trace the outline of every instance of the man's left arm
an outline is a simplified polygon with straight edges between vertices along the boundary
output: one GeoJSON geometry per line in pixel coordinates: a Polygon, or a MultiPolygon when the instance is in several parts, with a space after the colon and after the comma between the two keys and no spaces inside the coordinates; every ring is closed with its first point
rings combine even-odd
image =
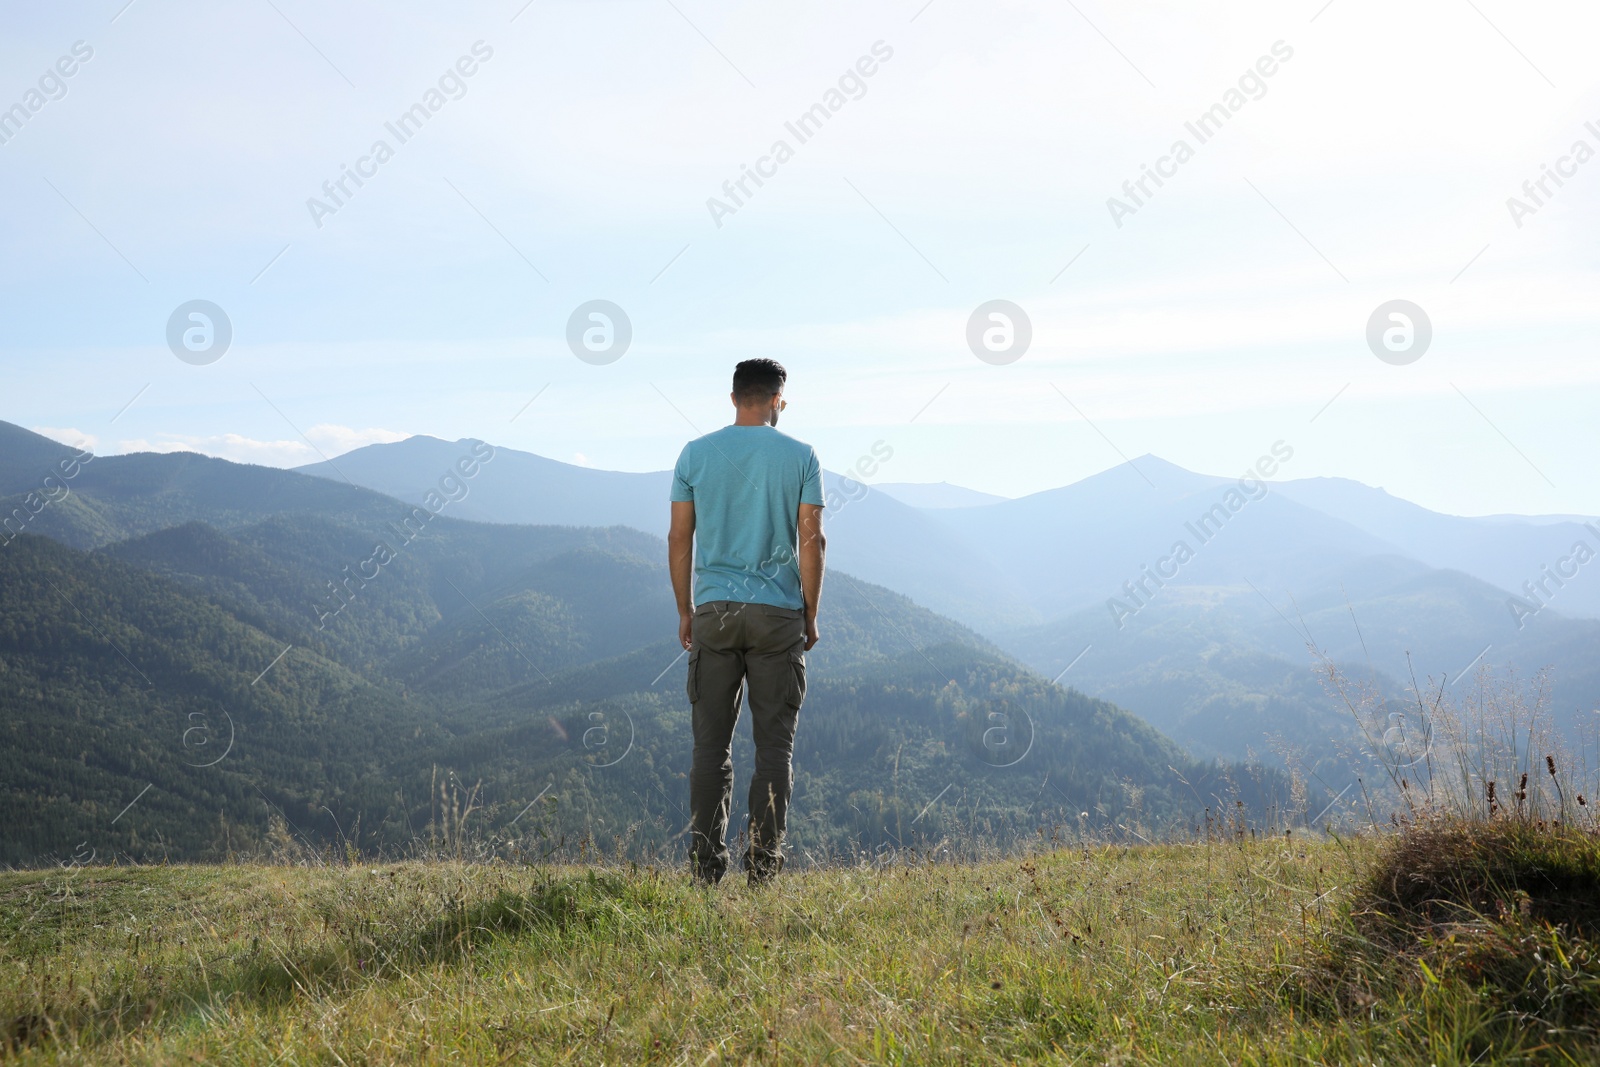
{"type": "Polygon", "coordinates": [[[692,599],[693,575],[693,543],[695,527],[695,506],[693,501],[672,501],[671,506],[671,522],[668,536],[669,570],[679,616],[679,641],[684,649],[690,649],[694,606],[692,599]]]}

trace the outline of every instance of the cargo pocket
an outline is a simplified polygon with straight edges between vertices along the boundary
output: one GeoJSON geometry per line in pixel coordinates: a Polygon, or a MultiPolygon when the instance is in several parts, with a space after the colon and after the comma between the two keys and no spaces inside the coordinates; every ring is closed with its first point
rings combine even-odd
{"type": "Polygon", "coordinates": [[[798,710],[803,702],[806,689],[806,665],[803,651],[797,649],[789,653],[789,657],[792,679],[787,704],[792,709],[798,710]]]}
{"type": "Polygon", "coordinates": [[[692,707],[697,701],[699,696],[698,673],[698,663],[700,651],[697,647],[689,652],[687,671],[686,691],[688,700],[692,707]]]}

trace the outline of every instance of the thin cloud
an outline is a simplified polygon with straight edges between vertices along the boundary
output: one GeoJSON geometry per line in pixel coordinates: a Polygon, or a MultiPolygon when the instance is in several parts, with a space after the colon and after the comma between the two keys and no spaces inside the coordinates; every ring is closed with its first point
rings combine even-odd
{"type": "Polygon", "coordinates": [[[85,448],[92,452],[98,450],[100,439],[95,435],[86,433],[75,428],[60,428],[44,426],[31,426],[32,431],[63,443],[69,444],[78,448],[85,448]]]}
{"type": "Polygon", "coordinates": [[[322,452],[300,439],[260,440],[237,434],[193,435],[170,433],[158,435],[156,439],[126,439],[119,442],[118,451],[123,453],[144,452],[167,453],[190,452],[242,463],[279,467],[292,467],[320,461],[324,455],[336,456],[366,445],[404,440],[411,435],[381,428],[356,429],[351,427],[324,423],[308,428],[307,435],[322,452]]]}

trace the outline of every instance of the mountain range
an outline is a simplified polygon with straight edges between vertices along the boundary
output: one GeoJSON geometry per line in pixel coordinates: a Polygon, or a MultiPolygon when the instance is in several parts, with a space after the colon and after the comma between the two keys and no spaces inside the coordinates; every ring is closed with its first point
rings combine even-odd
{"type": "MultiPolygon", "coordinates": [[[[1528,676],[1548,668],[1550,712],[1571,736],[1586,736],[1600,692],[1600,562],[1600,522],[1572,516],[1466,518],[1439,514],[1357,482],[1334,478],[1285,479],[1294,449],[1279,441],[1237,479],[1197,474],[1148,454],[1065,487],[1011,500],[993,498],[960,505],[973,491],[947,486],[878,488],[828,472],[825,478],[837,491],[827,514],[830,562],[967,625],[1048,678],[1066,677],[1075,685],[1120,703],[1200,754],[1241,759],[1291,745],[1324,764],[1351,735],[1350,718],[1331,701],[1317,673],[1328,662],[1348,664],[1399,698],[1417,681],[1456,684],[1481,667],[1528,676]]],[[[617,522],[664,534],[669,474],[601,472],[501,449],[506,462],[484,476],[467,503],[481,521],[617,522]]],[[[417,500],[460,444],[415,436],[397,444],[373,445],[303,470],[417,500]]]]}
{"type": "MultiPolygon", "coordinates": [[[[180,453],[92,457],[9,424],[0,424],[0,597],[0,726],[8,735],[0,781],[12,817],[0,825],[0,862],[21,863],[116,857],[213,859],[275,847],[402,851],[424,842],[522,856],[567,842],[633,856],[682,849],[689,719],[662,539],[621,520],[644,516],[651,475],[574,476],[562,466],[478,442],[403,442],[421,479],[382,483],[383,452],[338,457],[333,479],[180,453]],[[498,521],[497,497],[538,470],[553,471],[551,490],[528,493],[522,522],[498,521]],[[554,496],[570,514],[541,511],[554,496]]],[[[1000,843],[1062,824],[1138,831],[1187,824],[1236,800],[1258,811],[1290,802],[1294,784],[1273,769],[1194,757],[1122,708],[1042,678],[982,635],[844,567],[833,567],[797,752],[794,842],[800,855],[844,855],[884,847],[933,847],[976,834],[1000,843]]],[[[923,523],[920,511],[865,492],[848,509],[884,508],[890,522],[923,523]]]]}
{"type": "MultiPolygon", "coordinates": [[[[520,848],[564,836],[622,850],[669,848],[682,828],[687,719],[663,541],[669,474],[596,471],[477,441],[411,437],[289,472],[182,453],[96,457],[0,422],[0,584],[11,619],[0,633],[0,721],[12,736],[0,783],[22,816],[0,829],[0,860],[31,863],[81,847],[120,855],[214,857],[271,843],[343,841],[391,851],[463,831],[446,816],[470,796],[483,848],[520,848]]],[[[1148,455],[1064,487],[1010,501],[950,485],[869,484],[828,472],[829,581],[797,761],[796,844],[819,854],[936,841],[979,827],[1000,838],[1034,832],[1053,820],[1112,827],[1183,824],[1232,796],[1261,808],[1341,795],[1370,745],[1327,685],[1327,669],[1367,681],[1397,708],[1413,706],[1412,687],[1468,685],[1475,670],[1548,672],[1548,710],[1581,744],[1600,690],[1600,582],[1588,573],[1600,532],[1584,517],[1446,517],[1345,479],[1284,479],[1293,451],[1280,442],[1239,479],[1201,475],[1148,455]]]]}

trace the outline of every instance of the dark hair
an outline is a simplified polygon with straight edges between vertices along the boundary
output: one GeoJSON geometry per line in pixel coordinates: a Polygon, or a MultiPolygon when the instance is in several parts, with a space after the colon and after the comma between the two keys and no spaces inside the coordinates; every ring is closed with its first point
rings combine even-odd
{"type": "Polygon", "coordinates": [[[785,368],[775,360],[760,358],[743,361],[737,364],[734,372],[732,388],[736,402],[743,404],[764,401],[781,392],[785,386],[787,375],[785,368]]]}

